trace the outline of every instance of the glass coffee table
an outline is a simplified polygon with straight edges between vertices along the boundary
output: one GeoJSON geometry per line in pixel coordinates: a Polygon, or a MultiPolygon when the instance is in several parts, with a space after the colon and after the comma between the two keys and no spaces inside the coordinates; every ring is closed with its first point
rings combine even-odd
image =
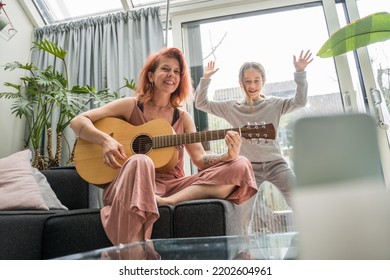
{"type": "Polygon", "coordinates": [[[62,257],[57,259],[76,260],[92,260],[96,259],[107,260],[140,260],[144,259],[155,260],[222,260],[263,259],[261,260],[297,259],[298,255],[298,232],[282,232],[284,233],[262,234],[255,234],[244,236],[227,236],[188,238],[158,239],[145,241],[110,247],[62,257]]]}

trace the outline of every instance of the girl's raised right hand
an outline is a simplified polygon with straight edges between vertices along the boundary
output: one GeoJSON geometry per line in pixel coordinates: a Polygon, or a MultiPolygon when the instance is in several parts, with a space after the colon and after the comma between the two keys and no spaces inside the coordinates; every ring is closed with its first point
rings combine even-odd
{"type": "Polygon", "coordinates": [[[215,62],[213,61],[209,61],[207,65],[204,70],[203,78],[209,79],[215,73],[219,70],[219,68],[215,68],[215,62]]]}

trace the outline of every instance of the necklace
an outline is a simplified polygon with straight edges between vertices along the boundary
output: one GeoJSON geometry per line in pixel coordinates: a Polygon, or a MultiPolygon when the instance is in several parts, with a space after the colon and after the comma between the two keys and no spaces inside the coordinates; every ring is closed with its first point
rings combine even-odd
{"type": "Polygon", "coordinates": [[[152,100],[150,100],[150,101],[154,107],[156,107],[161,110],[161,109],[165,109],[170,107],[171,105],[169,102],[167,105],[163,106],[158,105],[152,100]]]}

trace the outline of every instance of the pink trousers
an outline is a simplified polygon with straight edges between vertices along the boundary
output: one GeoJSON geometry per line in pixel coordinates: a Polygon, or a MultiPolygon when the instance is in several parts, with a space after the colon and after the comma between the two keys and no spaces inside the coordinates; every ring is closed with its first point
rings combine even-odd
{"type": "Polygon", "coordinates": [[[104,190],[103,197],[104,206],[101,210],[101,218],[103,226],[108,237],[114,245],[130,243],[143,226],[144,230],[144,240],[150,239],[154,222],[159,218],[158,206],[155,198],[155,194],[162,196],[169,196],[191,185],[222,185],[233,184],[239,187],[226,199],[240,205],[258,192],[251,164],[246,158],[241,156],[230,162],[223,162],[201,171],[193,175],[180,178],[174,178],[174,176],[164,176],[164,178],[156,178],[154,166],[152,161],[148,156],[142,155],[134,155],[125,163],[118,175],[104,190]]]}

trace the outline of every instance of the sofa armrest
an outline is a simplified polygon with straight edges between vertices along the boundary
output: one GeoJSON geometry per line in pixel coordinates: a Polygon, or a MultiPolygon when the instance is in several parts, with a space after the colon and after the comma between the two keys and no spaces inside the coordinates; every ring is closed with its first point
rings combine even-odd
{"type": "Polygon", "coordinates": [[[82,179],[77,172],[75,168],[58,168],[54,169],[46,170],[41,170],[41,172],[47,179],[51,187],[63,205],[67,206],[69,210],[89,208],[89,183],[82,179]]]}

